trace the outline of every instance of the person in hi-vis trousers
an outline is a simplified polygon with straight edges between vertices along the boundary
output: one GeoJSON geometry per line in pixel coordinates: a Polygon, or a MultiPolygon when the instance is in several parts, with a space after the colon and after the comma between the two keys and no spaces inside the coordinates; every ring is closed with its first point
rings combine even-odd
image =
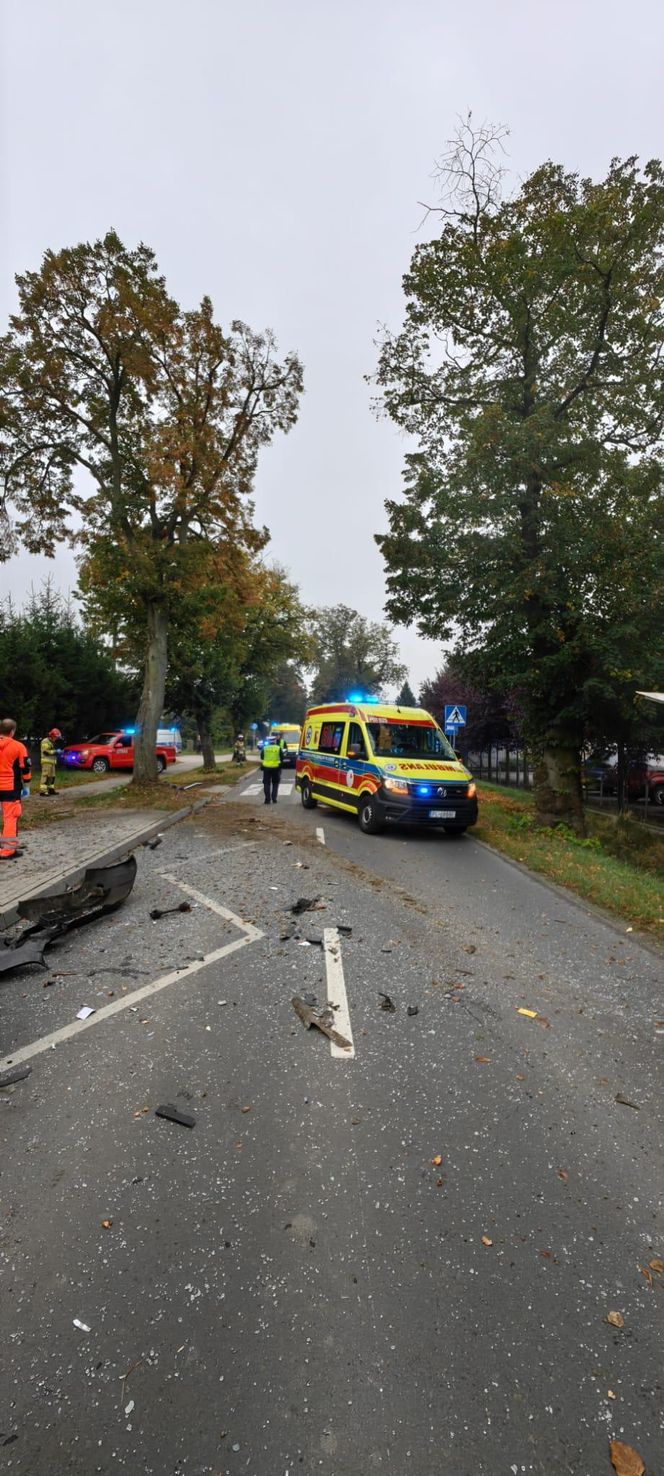
{"type": "Polygon", "coordinates": [[[281,745],[278,737],[268,736],[263,746],[261,757],[261,767],[263,772],[264,804],[276,804],[281,773],[282,763],[281,745]]]}
{"type": "Polygon", "coordinates": [[[16,723],[13,719],[7,718],[0,722],[0,800],[2,807],[2,834],[0,838],[0,860],[15,859],[18,853],[18,821],[22,812],[21,798],[29,793],[28,786],[31,773],[31,765],[27,750],[24,745],[15,739],[16,723]]]}

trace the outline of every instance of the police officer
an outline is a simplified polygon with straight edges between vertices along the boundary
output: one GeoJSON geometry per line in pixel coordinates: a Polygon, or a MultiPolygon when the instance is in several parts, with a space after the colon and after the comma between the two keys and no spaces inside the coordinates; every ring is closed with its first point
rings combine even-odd
{"type": "Polygon", "coordinates": [[[57,751],[55,745],[55,740],[63,738],[60,730],[53,727],[41,741],[40,750],[40,757],[41,773],[39,794],[45,796],[56,795],[55,778],[57,751]]]}
{"type": "Polygon", "coordinates": [[[277,803],[277,798],[282,766],[282,754],[280,741],[277,735],[269,734],[264,743],[261,755],[261,766],[263,773],[264,801],[266,805],[277,803]]]}

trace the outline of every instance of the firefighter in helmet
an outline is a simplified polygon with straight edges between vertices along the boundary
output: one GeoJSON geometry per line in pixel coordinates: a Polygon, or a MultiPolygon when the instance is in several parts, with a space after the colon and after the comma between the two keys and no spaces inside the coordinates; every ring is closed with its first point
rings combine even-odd
{"type": "Polygon", "coordinates": [[[57,753],[55,741],[62,738],[61,731],[54,726],[41,741],[40,750],[40,765],[41,769],[39,795],[48,796],[56,794],[55,783],[55,777],[57,753]]]}

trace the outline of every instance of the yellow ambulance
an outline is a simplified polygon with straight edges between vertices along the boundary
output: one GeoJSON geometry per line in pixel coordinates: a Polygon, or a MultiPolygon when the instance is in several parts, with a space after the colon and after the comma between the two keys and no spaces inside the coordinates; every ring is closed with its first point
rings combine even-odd
{"type": "Polygon", "coordinates": [[[311,707],[304,718],[296,767],[296,782],[304,808],[312,809],[320,802],[358,816],[361,830],[373,835],[391,824],[416,824],[442,828],[448,834],[459,835],[478,820],[476,785],[432,716],[424,710],[363,701],[351,702],[311,707]]]}

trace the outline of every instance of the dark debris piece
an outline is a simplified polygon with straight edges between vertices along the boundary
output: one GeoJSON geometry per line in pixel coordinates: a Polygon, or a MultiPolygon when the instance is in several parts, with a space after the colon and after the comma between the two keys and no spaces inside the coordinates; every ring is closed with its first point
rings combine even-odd
{"type": "Polygon", "coordinates": [[[192,1116],[182,1112],[173,1104],[167,1104],[156,1107],[155,1111],[155,1115],[188,1128],[193,1128],[196,1123],[196,1119],[192,1116]]]}
{"type": "Polygon", "coordinates": [[[407,1005],[407,1016],[412,1017],[418,1015],[419,1011],[419,1006],[415,1005],[407,1005]]]}
{"type": "Polygon", "coordinates": [[[393,1013],[396,1012],[396,1007],[389,995],[379,990],[379,995],[381,1002],[379,1007],[384,1011],[393,1013]]]}
{"type": "Polygon", "coordinates": [[[19,1066],[0,1074],[0,1089],[8,1087],[29,1077],[32,1072],[32,1066],[19,1066]]]}
{"type": "Polygon", "coordinates": [[[320,896],[309,898],[300,897],[290,908],[290,912],[295,915],[299,915],[307,911],[314,909],[321,900],[320,896]]]}
{"type": "Polygon", "coordinates": [[[351,936],[353,931],[352,927],[347,925],[338,924],[336,925],[338,933],[342,936],[351,936]]]}
{"type": "Polygon", "coordinates": [[[179,913],[189,913],[192,909],[191,904],[187,902],[183,902],[175,907],[166,909],[162,909],[156,908],[151,910],[149,915],[152,920],[156,921],[167,915],[179,913]]]}

